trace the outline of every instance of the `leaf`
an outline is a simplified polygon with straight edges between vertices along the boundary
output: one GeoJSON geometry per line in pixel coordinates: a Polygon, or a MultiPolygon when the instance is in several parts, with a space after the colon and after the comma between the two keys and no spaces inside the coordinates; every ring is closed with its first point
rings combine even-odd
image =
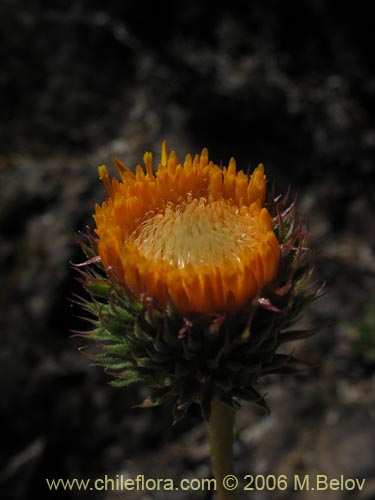
{"type": "Polygon", "coordinates": [[[104,299],[108,299],[110,292],[110,286],[102,281],[102,282],[94,280],[87,280],[85,286],[88,291],[89,292],[96,297],[104,299]]]}
{"type": "Polygon", "coordinates": [[[116,379],[110,382],[110,384],[114,387],[121,387],[128,386],[132,384],[145,381],[145,377],[135,370],[127,370],[118,374],[116,379]]]}
{"type": "Polygon", "coordinates": [[[88,337],[92,340],[100,343],[104,342],[108,343],[112,342],[113,343],[123,343],[123,338],[118,336],[114,335],[104,328],[100,326],[98,328],[90,332],[88,332],[88,337]]]}
{"type": "Polygon", "coordinates": [[[279,345],[285,342],[297,340],[307,338],[313,335],[319,331],[319,327],[303,330],[298,330],[282,332],[280,334],[278,340],[279,345]]]}
{"type": "Polygon", "coordinates": [[[106,365],[108,369],[115,370],[115,371],[119,370],[123,370],[127,369],[134,368],[134,364],[130,361],[121,361],[117,359],[112,361],[106,365]]]}
{"type": "Polygon", "coordinates": [[[131,347],[129,343],[127,342],[121,342],[123,343],[118,343],[111,345],[105,345],[101,347],[106,351],[106,352],[120,356],[128,357],[129,352],[131,347]]]}
{"type": "Polygon", "coordinates": [[[143,342],[149,342],[153,340],[151,336],[146,333],[140,326],[136,321],[134,325],[133,331],[135,338],[143,342]]]}
{"type": "Polygon", "coordinates": [[[269,415],[270,411],[267,402],[266,404],[265,398],[266,394],[262,396],[261,394],[252,387],[249,387],[245,389],[238,389],[234,390],[232,394],[236,398],[250,402],[253,402],[264,408],[269,415]]]}
{"type": "Polygon", "coordinates": [[[162,403],[162,400],[158,398],[154,399],[151,395],[150,397],[145,398],[142,402],[133,406],[132,408],[152,408],[158,406],[162,403]]]}

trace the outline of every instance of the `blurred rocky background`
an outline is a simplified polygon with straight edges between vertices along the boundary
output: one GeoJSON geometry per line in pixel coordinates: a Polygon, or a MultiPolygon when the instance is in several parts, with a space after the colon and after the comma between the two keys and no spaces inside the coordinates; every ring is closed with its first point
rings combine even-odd
{"type": "MultiPolygon", "coordinates": [[[[373,432],[374,422],[372,371],[375,359],[374,260],[371,247],[374,224],[371,183],[374,167],[375,126],[372,17],[360,2],[237,1],[213,7],[201,2],[94,0],[28,1],[2,0],[0,4],[0,306],[0,497],[5,500],[47,498],[212,499],[213,492],[130,492],[126,493],[67,491],[49,492],[44,478],[98,477],[106,473],[176,478],[209,477],[207,441],[198,410],[174,428],[168,407],[151,410],[129,409],[140,400],[142,387],[124,391],[109,388],[108,378],[77,351],[82,342],[71,338],[69,330],[84,326],[69,298],[80,290],[69,263],[83,261],[74,234],[90,223],[95,202],[103,201],[105,193],[97,178],[97,166],[119,156],[132,167],[148,148],[158,155],[162,138],[182,157],[187,151],[198,152],[206,145],[214,161],[226,163],[233,154],[245,170],[261,161],[281,192],[290,184],[299,194],[300,210],[309,222],[312,244],[318,254],[315,279],[327,282],[326,295],[312,306],[303,321],[304,325],[326,325],[317,337],[298,343],[296,354],[315,367],[298,378],[264,380],[262,388],[273,411],[269,417],[250,405],[238,412],[238,441],[235,448],[238,474],[326,474],[331,477],[367,478],[364,492],[311,492],[311,499],[375,499],[373,432]]],[[[308,493],[289,490],[253,493],[252,499],[310,499],[308,493]]]]}

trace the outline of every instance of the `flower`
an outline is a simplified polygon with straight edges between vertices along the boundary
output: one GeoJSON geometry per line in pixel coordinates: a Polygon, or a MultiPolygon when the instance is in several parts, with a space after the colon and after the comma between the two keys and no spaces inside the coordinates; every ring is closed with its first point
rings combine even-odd
{"type": "Polygon", "coordinates": [[[162,309],[170,302],[178,310],[184,312],[216,313],[235,312],[249,304],[276,275],[280,257],[280,246],[273,231],[273,220],[264,205],[266,190],[266,181],[263,165],[257,166],[250,178],[242,171],[236,172],[235,159],[231,159],[228,167],[221,168],[208,159],[208,149],[203,149],[201,154],[193,158],[188,154],[183,165],[179,163],[175,152],[168,154],[165,140],[162,146],[161,162],[154,175],[152,165],[152,153],[144,154],[145,171],[139,164],[134,173],[118,160],[114,162],[122,180],[111,179],[105,166],[99,168],[100,177],[106,187],[109,197],[107,201],[96,207],[95,220],[99,254],[104,267],[112,269],[119,281],[128,287],[136,296],[146,295],[153,298],[162,309]]]}
{"type": "Polygon", "coordinates": [[[161,161],[154,174],[151,153],[144,154],[145,169],[138,165],[134,173],[119,160],[114,162],[121,180],[110,178],[106,166],[98,167],[109,198],[96,208],[94,218],[96,225],[95,232],[87,234],[88,244],[82,239],[80,243],[89,260],[77,266],[81,274],[81,282],[90,295],[78,302],[90,315],[91,329],[77,334],[96,343],[99,352],[88,355],[115,377],[111,384],[121,387],[140,381],[149,386],[150,394],[140,406],[155,406],[168,397],[174,398],[173,412],[175,420],[182,418],[192,403],[199,403],[205,418],[209,420],[212,400],[218,400],[236,408],[244,401],[253,401],[267,409],[266,401],[256,388],[260,378],[267,374],[297,372],[302,365],[290,355],[277,352],[280,345],[312,334],[316,331],[293,330],[292,326],[305,306],[316,297],[318,290],[309,286],[313,265],[313,258],[308,246],[307,233],[296,214],[296,202],[289,202],[289,195],[275,196],[273,188],[267,192],[263,165],[259,165],[250,176],[236,169],[234,158],[223,169],[209,160],[206,148],[193,158],[188,154],[183,165],[179,164],[174,152],[167,154],[167,143],[163,141],[161,161]]]}

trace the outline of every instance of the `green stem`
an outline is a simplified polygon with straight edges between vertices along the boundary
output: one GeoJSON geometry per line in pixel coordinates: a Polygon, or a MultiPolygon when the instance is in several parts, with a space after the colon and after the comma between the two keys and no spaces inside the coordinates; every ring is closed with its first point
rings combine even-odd
{"type": "Polygon", "coordinates": [[[228,475],[234,475],[233,456],[234,427],[235,419],[235,410],[228,405],[222,402],[217,399],[213,399],[211,403],[211,411],[208,430],[210,447],[211,460],[213,475],[216,480],[217,494],[217,500],[234,500],[236,496],[235,492],[224,488],[223,483],[223,478],[228,475]]]}

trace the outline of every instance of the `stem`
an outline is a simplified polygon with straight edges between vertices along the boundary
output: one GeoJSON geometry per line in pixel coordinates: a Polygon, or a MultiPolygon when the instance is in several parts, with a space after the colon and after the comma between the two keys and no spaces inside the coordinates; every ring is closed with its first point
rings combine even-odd
{"type": "Polygon", "coordinates": [[[229,491],[223,487],[223,478],[228,475],[234,475],[233,456],[234,427],[235,419],[235,410],[228,405],[222,402],[217,399],[213,399],[211,403],[211,411],[208,430],[210,447],[211,460],[213,475],[216,480],[217,490],[217,500],[234,500],[236,497],[235,491],[229,491]]]}

